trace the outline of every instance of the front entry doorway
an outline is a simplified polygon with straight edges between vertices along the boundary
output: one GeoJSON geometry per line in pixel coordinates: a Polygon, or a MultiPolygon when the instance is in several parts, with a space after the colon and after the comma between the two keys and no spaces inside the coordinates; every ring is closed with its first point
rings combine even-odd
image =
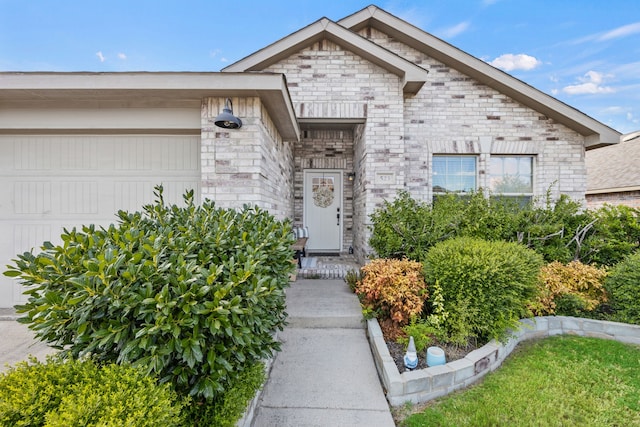
{"type": "Polygon", "coordinates": [[[307,246],[307,250],[311,252],[328,253],[339,253],[341,249],[343,216],[342,171],[336,170],[306,170],[304,174],[304,224],[309,228],[309,238],[307,246]]]}

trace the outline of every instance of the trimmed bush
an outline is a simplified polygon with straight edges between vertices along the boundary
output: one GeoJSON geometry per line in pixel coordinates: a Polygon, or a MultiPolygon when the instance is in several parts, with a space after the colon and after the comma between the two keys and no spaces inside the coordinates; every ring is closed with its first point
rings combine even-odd
{"type": "Polygon", "coordinates": [[[426,285],[423,277],[422,264],[416,261],[391,259],[375,259],[361,269],[363,277],[357,284],[355,291],[359,297],[365,311],[373,314],[383,320],[390,319],[395,325],[400,326],[406,325],[412,317],[419,316],[422,311],[424,303],[427,297],[426,285]]]}
{"type": "Polygon", "coordinates": [[[232,379],[224,394],[215,400],[210,402],[195,402],[184,410],[186,420],[184,425],[197,426],[231,427],[235,426],[246,410],[251,400],[265,381],[265,367],[263,363],[256,363],[243,371],[236,377],[232,379]]]}
{"type": "Polygon", "coordinates": [[[102,362],[130,363],[159,378],[161,382],[171,382],[179,393],[209,400],[219,397],[244,369],[269,356],[280,347],[273,334],[285,324],[285,291],[293,265],[289,224],[277,221],[263,209],[246,206],[241,210],[219,209],[208,199],[199,206],[194,205],[193,191],[186,193],[184,207],[164,205],[161,188],[156,189],[156,202],[135,213],[118,212],[119,223],[105,229],[89,226],[64,232],[61,246],[45,243],[40,254],[23,253],[5,274],[19,278],[26,286],[27,303],[17,311],[26,315],[23,319],[40,339],[60,347],[63,355],[77,358],[90,353],[102,362]]]}
{"type": "Polygon", "coordinates": [[[606,274],[606,270],[583,264],[576,260],[565,265],[555,261],[541,268],[541,289],[537,301],[531,306],[536,315],[552,315],[581,316],[587,312],[593,311],[601,304],[606,301],[606,292],[603,285],[606,274]]]}
{"type": "Polygon", "coordinates": [[[507,330],[517,326],[520,318],[531,316],[527,307],[536,296],[539,270],[542,264],[542,256],[518,243],[498,242],[491,242],[479,239],[463,237],[439,243],[428,252],[425,263],[425,276],[428,283],[438,283],[443,300],[444,308],[439,317],[443,327],[460,342],[460,331],[464,331],[468,338],[476,337],[482,340],[495,338],[502,339],[506,337],[507,330]]]}
{"type": "Polygon", "coordinates": [[[605,289],[608,291],[610,308],[613,310],[612,316],[614,320],[627,323],[640,324],[640,252],[636,252],[625,259],[611,270],[605,281],[605,289]]]}
{"type": "Polygon", "coordinates": [[[155,378],[150,377],[144,372],[131,366],[109,365],[100,367],[90,360],[73,360],[65,361],[51,355],[44,364],[32,358],[29,362],[21,362],[7,372],[0,374],[0,426],[28,427],[108,426],[184,426],[180,415],[181,401],[168,384],[158,385],[155,378]]]}

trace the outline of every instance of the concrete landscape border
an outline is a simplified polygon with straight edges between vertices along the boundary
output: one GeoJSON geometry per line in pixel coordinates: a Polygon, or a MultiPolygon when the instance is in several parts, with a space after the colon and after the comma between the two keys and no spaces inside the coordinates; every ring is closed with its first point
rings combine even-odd
{"type": "Polygon", "coordinates": [[[561,316],[545,316],[521,320],[522,327],[512,333],[511,337],[504,343],[492,341],[480,348],[469,353],[466,357],[438,366],[400,373],[388,349],[377,320],[371,319],[367,321],[367,334],[377,370],[388,400],[391,406],[399,406],[408,402],[415,403],[424,403],[476,383],[488,373],[496,370],[520,342],[530,339],[547,337],[566,334],[615,340],[640,346],[640,325],[634,325],[607,321],[561,316]]]}

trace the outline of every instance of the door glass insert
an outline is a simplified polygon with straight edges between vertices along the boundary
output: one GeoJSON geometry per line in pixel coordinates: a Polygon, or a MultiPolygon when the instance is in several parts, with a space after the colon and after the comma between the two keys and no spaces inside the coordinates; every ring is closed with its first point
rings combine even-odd
{"type": "Polygon", "coordinates": [[[319,207],[325,208],[333,204],[335,191],[334,177],[314,177],[312,181],[312,189],[314,204],[319,207]]]}

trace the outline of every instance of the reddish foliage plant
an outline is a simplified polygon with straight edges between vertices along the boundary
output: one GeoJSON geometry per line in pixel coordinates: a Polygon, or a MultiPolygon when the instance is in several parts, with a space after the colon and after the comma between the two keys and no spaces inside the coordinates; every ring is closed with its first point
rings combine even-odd
{"type": "Polygon", "coordinates": [[[421,314],[425,300],[428,296],[421,263],[404,259],[375,259],[362,268],[363,277],[357,284],[355,290],[359,297],[365,311],[373,314],[383,321],[388,319],[399,327],[408,324],[411,318],[421,314]]]}

